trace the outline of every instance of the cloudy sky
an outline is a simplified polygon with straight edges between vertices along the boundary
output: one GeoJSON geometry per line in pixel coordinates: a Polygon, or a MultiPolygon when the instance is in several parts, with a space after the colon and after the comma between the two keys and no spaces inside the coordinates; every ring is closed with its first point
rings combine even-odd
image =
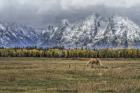
{"type": "Polygon", "coordinates": [[[140,24],[140,19],[138,18],[140,15],[140,9],[139,4],[140,6],[140,0],[0,0],[0,20],[5,21],[21,23],[25,24],[29,24],[35,26],[44,26],[48,24],[56,24],[60,22],[60,20],[64,19],[68,19],[72,21],[79,20],[95,12],[97,12],[106,15],[112,14],[116,14],[130,17],[133,20],[137,23],[140,24]]]}

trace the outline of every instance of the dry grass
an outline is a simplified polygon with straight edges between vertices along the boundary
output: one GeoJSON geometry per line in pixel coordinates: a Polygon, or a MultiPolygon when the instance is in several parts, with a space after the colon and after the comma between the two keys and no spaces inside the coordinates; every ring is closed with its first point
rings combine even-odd
{"type": "Polygon", "coordinates": [[[115,59],[116,60],[110,59],[102,59],[102,63],[104,64],[104,67],[96,67],[92,69],[89,67],[85,66],[88,59],[73,60],[63,59],[57,59],[37,58],[0,58],[0,93],[140,93],[140,60],[138,59],[123,59],[119,60],[115,59]]]}

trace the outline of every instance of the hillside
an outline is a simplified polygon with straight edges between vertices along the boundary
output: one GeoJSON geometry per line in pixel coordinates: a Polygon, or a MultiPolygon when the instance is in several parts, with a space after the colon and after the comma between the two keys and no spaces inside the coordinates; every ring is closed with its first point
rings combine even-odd
{"type": "Polygon", "coordinates": [[[58,47],[71,48],[85,48],[89,49],[100,48],[140,48],[140,27],[136,24],[127,18],[125,17],[115,16],[107,17],[103,17],[99,15],[91,15],[81,22],[70,23],[68,20],[63,20],[62,23],[57,26],[54,26],[50,25],[43,29],[45,30],[35,29],[35,28],[23,25],[15,24],[0,22],[0,47],[12,48],[13,47],[25,47],[34,46],[46,48],[58,47]]]}

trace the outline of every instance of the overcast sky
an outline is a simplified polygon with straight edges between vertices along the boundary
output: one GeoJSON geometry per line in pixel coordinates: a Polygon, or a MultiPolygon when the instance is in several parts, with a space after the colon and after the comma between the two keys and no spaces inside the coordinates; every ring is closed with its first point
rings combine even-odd
{"type": "Polygon", "coordinates": [[[62,19],[68,18],[69,19],[76,20],[84,17],[88,15],[92,12],[102,12],[106,11],[108,13],[113,13],[115,9],[115,13],[132,17],[133,20],[134,18],[134,21],[139,21],[134,17],[140,16],[139,11],[140,13],[140,8],[138,7],[140,4],[140,0],[0,0],[0,20],[4,20],[8,21],[17,22],[25,24],[30,24],[35,26],[38,25],[38,26],[57,23],[62,19]],[[132,12],[134,12],[133,16],[132,13],[132,12]],[[120,9],[122,10],[117,10],[120,9]]]}

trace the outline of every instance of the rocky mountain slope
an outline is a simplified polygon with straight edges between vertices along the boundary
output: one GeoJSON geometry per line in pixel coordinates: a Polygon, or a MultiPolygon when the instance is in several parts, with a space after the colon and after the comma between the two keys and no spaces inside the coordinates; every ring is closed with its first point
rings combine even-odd
{"type": "Polygon", "coordinates": [[[61,24],[58,26],[49,26],[45,29],[43,30],[34,29],[34,28],[22,25],[13,24],[9,24],[0,22],[0,47],[21,47],[34,46],[48,48],[57,47],[74,48],[86,48],[90,49],[99,48],[140,48],[140,27],[130,20],[128,18],[116,16],[108,17],[110,18],[99,16],[101,15],[93,15],[86,18],[86,19],[81,22],[71,23],[70,24],[68,20],[63,20],[61,24]]]}

